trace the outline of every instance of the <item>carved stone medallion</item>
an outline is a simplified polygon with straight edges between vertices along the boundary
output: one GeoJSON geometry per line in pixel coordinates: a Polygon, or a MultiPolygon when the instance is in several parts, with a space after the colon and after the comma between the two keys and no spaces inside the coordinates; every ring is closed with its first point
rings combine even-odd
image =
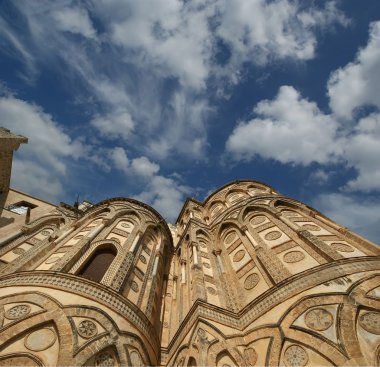
{"type": "Polygon", "coordinates": [[[321,229],[321,228],[315,225],[311,224],[304,224],[302,227],[302,229],[312,231],[320,231],[321,229]]]}
{"type": "Polygon", "coordinates": [[[359,319],[360,326],[367,331],[374,334],[380,335],[380,313],[374,312],[367,312],[363,314],[362,314],[359,319]]]}
{"type": "Polygon", "coordinates": [[[227,244],[229,244],[233,242],[237,237],[237,234],[233,232],[231,233],[229,233],[226,237],[224,242],[227,244]]]}
{"type": "Polygon", "coordinates": [[[25,347],[30,350],[33,351],[40,351],[45,350],[52,346],[56,340],[57,337],[55,333],[52,329],[48,328],[44,328],[32,332],[25,338],[24,343],[25,347]]]}
{"type": "Polygon", "coordinates": [[[139,290],[139,288],[137,282],[133,281],[130,283],[130,285],[131,289],[135,292],[138,292],[139,290]]]}
{"type": "Polygon", "coordinates": [[[244,282],[244,288],[247,290],[253,289],[259,282],[260,278],[258,274],[254,273],[247,276],[244,282]]]}
{"type": "Polygon", "coordinates": [[[353,252],[356,250],[353,247],[347,244],[335,242],[330,244],[330,247],[335,250],[341,252],[353,252]]]}
{"type": "Polygon", "coordinates": [[[40,232],[41,234],[45,236],[49,236],[51,233],[52,232],[48,230],[44,230],[40,232]]]}
{"type": "Polygon", "coordinates": [[[21,255],[24,253],[25,253],[25,249],[24,249],[20,247],[13,249],[12,251],[14,254],[21,255]]]}
{"type": "Polygon", "coordinates": [[[304,253],[300,251],[291,251],[287,253],[286,253],[283,258],[286,263],[293,263],[298,262],[304,259],[305,257],[304,253]]]}
{"type": "Polygon", "coordinates": [[[258,225],[264,222],[265,222],[266,218],[265,216],[259,215],[260,216],[256,216],[251,219],[250,222],[253,225],[258,225]]]}
{"type": "Polygon", "coordinates": [[[244,357],[246,361],[247,361],[249,366],[253,366],[256,364],[258,356],[256,351],[254,348],[250,347],[251,348],[246,348],[244,351],[244,357]]]}
{"type": "Polygon", "coordinates": [[[238,262],[242,260],[244,257],[246,253],[244,250],[240,250],[238,251],[234,254],[233,259],[234,262],[238,262]]]}
{"type": "Polygon", "coordinates": [[[305,366],[308,362],[308,357],[307,353],[304,348],[298,345],[290,345],[286,350],[284,354],[284,358],[285,364],[288,367],[301,367],[305,366]]]}
{"type": "Polygon", "coordinates": [[[263,237],[267,240],[271,240],[269,241],[275,240],[281,237],[282,235],[282,233],[278,231],[270,231],[272,232],[269,232],[263,237]]]}
{"type": "Polygon", "coordinates": [[[95,366],[103,367],[114,366],[116,365],[115,360],[113,356],[110,353],[106,352],[101,352],[95,359],[95,366]]]}
{"type": "Polygon", "coordinates": [[[26,316],[27,315],[31,312],[31,309],[29,305],[23,304],[21,305],[17,305],[11,308],[5,313],[5,317],[8,319],[14,320],[19,319],[26,316]]]}
{"type": "Polygon", "coordinates": [[[211,287],[207,287],[207,291],[212,295],[216,295],[217,293],[215,289],[211,287]]]}
{"type": "Polygon", "coordinates": [[[310,328],[318,331],[322,331],[327,329],[331,326],[333,322],[333,318],[332,314],[328,311],[322,308],[316,308],[307,312],[305,316],[305,321],[306,325],[310,328]]]}
{"type": "Polygon", "coordinates": [[[90,320],[84,320],[80,322],[77,329],[78,329],[78,334],[82,337],[87,339],[97,335],[98,332],[96,324],[90,320]]]}
{"type": "Polygon", "coordinates": [[[146,258],[142,255],[141,254],[139,258],[140,260],[143,264],[144,264],[148,263],[147,262],[146,258]]]}

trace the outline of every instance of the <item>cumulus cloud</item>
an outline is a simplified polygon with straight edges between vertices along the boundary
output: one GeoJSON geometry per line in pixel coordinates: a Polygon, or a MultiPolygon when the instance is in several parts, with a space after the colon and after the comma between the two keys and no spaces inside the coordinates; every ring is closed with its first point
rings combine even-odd
{"type": "Polygon", "coordinates": [[[369,105],[374,106],[379,109],[380,107],[380,21],[371,23],[369,34],[369,39],[367,45],[359,51],[354,61],[339,69],[333,72],[328,83],[328,93],[330,100],[330,105],[333,112],[339,117],[348,119],[352,118],[356,109],[369,105]]]}
{"type": "Polygon", "coordinates": [[[17,154],[14,160],[14,170],[12,178],[12,184],[26,191],[30,191],[47,199],[55,200],[64,193],[62,186],[59,182],[60,178],[66,173],[67,159],[77,159],[83,155],[85,151],[85,147],[78,141],[71,139],[53,119],[52,116],[46,113],[38,106],[24,101],[11,96],[0,97],[0,120],[2,125],[10,129],[14,133],[24,135],[29,138],[29,144],[23,146],[17,154]],[[47,184],[50,178],[52,184],[47,184]]]}
{"type": "Polygon", "coordinates": [[[258,117],[246,122],[240,122],[229,137],[226,145],[227,151],[233,155],[235,159],[249,160],[258,155],[285,163],[291,163],[307,165],[312,162],[327,163],[336,160],[343,150],[340,145],[335,142],[338,125],[336,121],[329,116],[322,113],[315,103],[302,98],[298,91],[290,86],[282,86],[279,90],[278,95],[272,100],[266,100],[259,102],[253,111],[258,117]]]}

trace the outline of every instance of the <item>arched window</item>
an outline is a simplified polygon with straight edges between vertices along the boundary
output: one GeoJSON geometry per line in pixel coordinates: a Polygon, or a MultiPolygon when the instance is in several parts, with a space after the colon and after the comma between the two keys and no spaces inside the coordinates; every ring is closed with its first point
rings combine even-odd
{"type": "Polygon", "coordinates": [[[117,254],[116,249],[112,246],[108,246],[110,247],[97,249],[89,258],[83,267],[79,271],[78,275],[90,280],[97,282],[100,282],[117,254]]]}
{"type": "Polygon", "coordinates": [[[192,367],[196,367],[197,365],[196,360],[192,357],[190,357],[188,361],[188,366],[192,367]]]}

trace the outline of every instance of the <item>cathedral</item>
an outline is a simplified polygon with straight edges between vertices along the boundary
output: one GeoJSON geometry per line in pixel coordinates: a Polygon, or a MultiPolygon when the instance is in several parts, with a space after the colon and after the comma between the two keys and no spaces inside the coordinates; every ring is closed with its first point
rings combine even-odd
{"type": "Polygon", "coordinates": [[[234,181],[218,189],[202,202],[188,198],[174,224],[167,223],[158,212],[145,203],[122,197],[109,198],[95,204],[86,202],[73,206],[65,204],[55,205],[9,187],[13,154],[28,139],[0,128],[0,366],[7,366],[252,366],[380,366],[380,248],[303,203],[281,195],[268,185],[252,180],[234,181]]]}

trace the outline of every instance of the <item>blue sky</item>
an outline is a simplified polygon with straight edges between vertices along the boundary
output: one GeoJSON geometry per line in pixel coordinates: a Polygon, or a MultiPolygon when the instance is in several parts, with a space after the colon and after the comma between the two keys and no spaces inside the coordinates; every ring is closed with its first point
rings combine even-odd
{"type": "Polygon", "coordinates": [[[378,243],[380,232],[380,4],[378,0],[310,1],[216,0],[138,0],[55,1],[49,0],[2,0],[0,7],[0,124],[29,138],[29,144],[15,153],[12,183],[14,187],[51,201],[73,203],[77,196],[95,203],[108,197],[123,196],[137,198],[153,206],[169,220],[174,221],[187,196],[202,200],[212,191],[230,181],[249,178],[267,183],[283,194],[302,201],[378,243]]]}

